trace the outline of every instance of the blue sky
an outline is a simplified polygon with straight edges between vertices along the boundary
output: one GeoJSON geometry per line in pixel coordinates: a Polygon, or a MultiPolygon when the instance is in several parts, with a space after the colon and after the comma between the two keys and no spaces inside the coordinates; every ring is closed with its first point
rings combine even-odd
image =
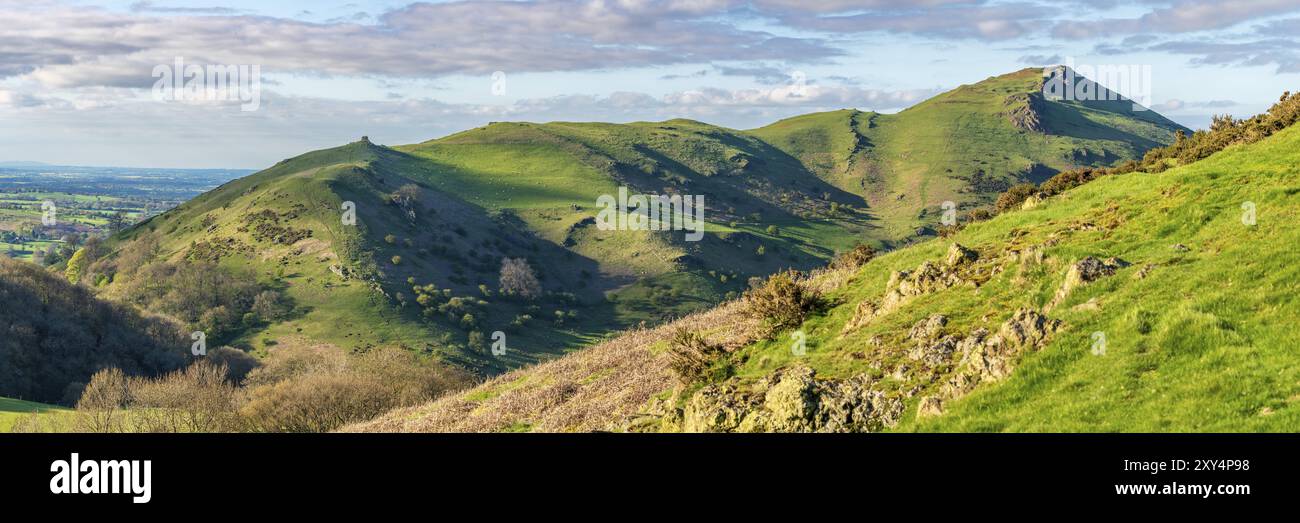
{"type": "Polygon", "coordinates": [[[1065,62],[1087,65],[1143,65],[1151,69],[1153,108],[1190,127],[1203,127],[1213,113],[1246,116],[1262,111],[1300,79],[1300,2],[1293,0],[1139,0],[1131,3],[1112,0],[603,0],[408,3],[396,1],[306,2],[157,0],[152,2],[29,0],[0,0],[0,121],[0,161],[26,160],[85,165],[261,168],[304,151],[343,144],[364,135],[386,145],[419,142],[499,120],[638,121],[686,117],[738,128],[752,128],[795,114],[848,107],[892,113],[952,87],[1024,68],[1065,62]],[[153,70],[180,55],[197,64],[256,65],[261,69],[260,103],[255,111],[244,111],[232,100],[157,100],[152,96],[153,70]],[[493,72],[504,72],[503,89],[494,90],[493,72]]]}

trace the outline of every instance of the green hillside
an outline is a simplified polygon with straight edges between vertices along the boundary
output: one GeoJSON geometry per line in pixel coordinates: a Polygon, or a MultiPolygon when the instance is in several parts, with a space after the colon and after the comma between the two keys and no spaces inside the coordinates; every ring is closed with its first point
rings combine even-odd
{"type": "Polygon", "coordinates": [[[386,147],[365,140],[292,158],[191,200],[88,251],[81,280],[109,297],[171,316],[208,336],[212,345],[230,345],[262,356],[282,346],[332,345],[356,352],[384,346],[403,346],[485,374],[542,361],[626,328],[680,317],[738,296],[751,280],[787,268],[810,269],[861,242],[883,249],[936,234],[944,201],[956,201],[966,211],[989,203],[1012,182],[1035,180],[1078,165],[1100,166],[1138,157],[1151,146],[1170,141],[1177,126],[1156,116],[1129,114],[1114,108],[1040,100],[1041,76],[1024,71],[963,87],[893,116],[843,111],[799,117],[753,131],[739,131],[688,120],[624,124],[580,123],[496,123],[420,144],[386,147]],[[621,187],[633,194],[705,196],[704,236],[691,242],[683,230],[600,230],[597,197],[617,194],[621,187]],[[533,296],[504,293],[499,275],[505,258],[526,260],[541,289],[533,296]],[[497,330],[506,333],[509,350],[497,357],[488,351],[497,330]],[[1039,125],[1027,126],[1014,101],[1024,98],[1039,125]],[[341,223],[344,202],[355,204],[356,225],[341,223]]]}
{"type": "Polygon", "coordinates": [[[792,286],[773,278],[766,287],[783,299],[759,310],[763,293],[653,330],[637,331],[547,364],[509,373],[473,389],[348,428],[360,431],[680,431],[1300,431],[1300,363],[1293,350],[1300,340],[1290,321],[1300,313],[1294,246],[1300,235],[1293,223],[1300,210],[1300,129],[1290,127],[1257,143],[1234,145],[1205,159],[1189,144],[1248,143],[1255,129],[1282,129],[1294,122],[1298,97],[1279,105],[1286,118],[1256,118],[1239,133],[1230,129],[1170,148],[1190,159],[1183,164],[1159,171],[1109,175],[987,220],[971,223],[954,235],[890,252],[865,263],[815,272],[792,286]],[[805,318],[788,328],[775,323],[773,309],[805,318]]]}
{"type": "Polygon", "coordinates": [[[957,88],[892,115],[849,110],[798,116],[752,131],[755,135],[801,161],[809,170],[836,187],[864,198],[888,240],[902,240],[914,234],[917,228],[935,225],[947,200],[964,210],[986,205],[1001,192],[1017,182],[1041,182],[1058,172],[1089,165],[1108,165],[1142,156],[1146,150],[1173,142],[1177,130],[1191,131],[1150,111],[1134,111],[1132,102],[1115,100],[1085,101],[1047,100],[1042,94],[1043,68],[1032,68],[957,88]]]}

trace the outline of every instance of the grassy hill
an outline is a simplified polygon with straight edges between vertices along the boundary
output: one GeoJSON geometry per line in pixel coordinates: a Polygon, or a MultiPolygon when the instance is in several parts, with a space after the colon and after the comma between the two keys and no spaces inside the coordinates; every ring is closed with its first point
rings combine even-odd
{"type": "Polygon", "coordinates": [[[366,140],[289,159],[264,171],[226,184],[117,236],[93,256],[83,280],[108,296],[171,315],[222,343],[263,355],[279,346],[328,344],[359,352],[378,346],[403,346],[487,374],[542,361],[625,328],[683,316],[738,296],[750,280],[788,267],[812,269],[859,242],[886,248],[935,234],[944,201],[958,202],[964,211],[988,203],[1010,183],[1039,179],[1066,168],[1137,158],[1150,146],[1170,141],[1177,125],[1152,115],[1126,112],[1115,106],[1041,100],[1041,70],[1027,70],[958,89],[893,116],[845,111],[804,116],[748,132],[686,120],[624,124],[580,123],[497,123],[419,144],[383,148],[366,140]],[[607,231],[595,226],[598,196],[616,194],[621,186],[636,194],[705,195],[705,233],[702,241],[688,242],[683,231],[607,231]],[[501,295],[498,275],[504,258],[526,258],[544,291],[532,299],[501,295]],[[500,357],[489,353],[491,333],[505,331],[510,350],[500,357]],[[355,204],[357,225],[341,223],[344,202],[355,204]]]}
{"type": "Polygon", "coordinates": [[[1300,363],[1292,349],[1300,340],[1290,321],[1300,312],[1296,297],[1300,272],[1293,254],[1300,232],[1293,224],[1300,210],[1300,128],[1291,127],[1257,143],[1232,146],[1207,158],[1156,173],[1136,172],[1108,176],[967,227],[950,238],[935,239],[877,257],[861,266],[821,270],[798,282],[800,292],[822,297],[803,321],[763,337],[761,318],[745,313],[749,306],[739,301],[651,330],[639,330],[552,362],[508,373],[473,389],[348,428],[357,431],[631,431],[860,430],[933,431],[1295,431],[1300,429],[1300,363]],[[691,350],[711,355],[701,374],[682,375],[681,357],[691,350]]]}
{"type": "Polygon", "coordinates": [[[863,198],[883,229],[883,238],[898,241],[914,235],[917,228],[936,225],[943,201],[953,201],[960,210],[986,205],[1002,191],[1018,182],[1040,182],[1061,171],[1087,165],[1109,165],[1125,159],[1139,158],[1148,149],[1172,143],[1177,131],[1187,129],[1151,111],[1134,111],[1132,102],[1116,100],[1081,101],[1049,100],[1042,95],[1043,69],[1031,68],[952,90],[895,114],[881,114],[847,110],[798,116],[755,130],[751,133],[801,161],[812,173],[840,189],[863,198]]]}

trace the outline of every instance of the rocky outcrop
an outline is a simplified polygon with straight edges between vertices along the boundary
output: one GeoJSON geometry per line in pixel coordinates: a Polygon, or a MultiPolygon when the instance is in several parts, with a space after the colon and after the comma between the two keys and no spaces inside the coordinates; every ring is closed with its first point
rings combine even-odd
{"type": "Polygon", "coordinates": [[[1066,299],[1073,290],[1077,288],[1102,278],[1113,275],[1120,269],[1130,264],[1114,257],[1101,260],[1090,256],[1082,259],[1071,266],[1061,287],[1045,310],[1050,311],[1066,299]]]}
{"type": "Polygon", "coordinates": [[[904,408],[902,400],[871,388],[873,380],[865,375],[843,380],[817,380],[813,370],[803,365],[778,371],[745,389],[733,384],[709,385],[692,395],[683,411],[682,430],[689,432],[868,432],[896,424],[904,408]]]}
{"type": "Polygon", "coordinates": [[[933,396],[922,397],[918,405],[917,416],[918,418],[942,415],[943,410],[943,402],[940,398],[933,396]]]}
{"type": "Polygon", "coordinates": [[[1041,93],[1018,93],[1007,97],[1005,101],[1007,108],[1003,113],[1015,128],[1031,132],[1042,133],[1047,132],[1047,128],[1041,116],[1045,105],[1045,101],[1041,93]]]}
{"type": "Polygon", "coordinates": [[[950,378],[944,388],[945,397],[953,398],[963,396],[980,383],[1000,380],[1010,375],[1023,352],[1035,350],[1044,345],[1051,335],[1061,329],[1061,322],[1029,309],[1019,309],[1011,318],[1001,324],[997,333],[990,335],[986,329],[978,329],[959,343],[958,352],[962,355],[957,374],[950,378]]]}
{"type": "Polygon", "coordinates": [[[941,265],[927,260],[923,262],[913,271],[901,271],[892,273],[884,295],[877,301],[867,300],[859,303],[852,318],[845,325],[842,334],[846,334],[866,325],[875,318],[894,311],[914,297],[939,291],[961,285],[979,286],[980,280],[969,277],[973,271],[973,267],[979,259],[978,252],[956,243],[952,243],[941,265]]]}
{"type": "Polygon", "coordinates": [[[908,357],[912,360],[924,364],[929,367],[937,367],[948,362],[952,354],[957,350],[960,339],[951,335],[942,336],[942,330],[948,320],[946,316],[939,314],[935,314],[915,324],[909,331],[909,338],[915,342],[914,346],[908,353],[908,357]]]}

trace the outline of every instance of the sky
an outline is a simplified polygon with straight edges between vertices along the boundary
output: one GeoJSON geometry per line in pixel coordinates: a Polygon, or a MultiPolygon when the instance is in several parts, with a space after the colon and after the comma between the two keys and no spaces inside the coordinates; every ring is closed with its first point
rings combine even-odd
{"type": "MultiPolygon", "coordinates": [[[[498,121],[656,121],[685,117],[744,130],[798,114],[844,108],[896,112],[945,90],[1025,68],[1061,64],[1141,67],[1150,72],[1150,101],[1153,109],[1189,127],[1203,128],[1216,113],[1244,117],[1266,110],[1283,92],[1300,87],[1300,0],[546,0],[409,2],[386,0],[247,1],[175,0],[136,1],[0,0],[0,161],[39,161],[54,164],[181,168],[265,168],[285,158],[367,137],[384,145],[416,143],[498,121]],[[244,66],[244,73],[258,72],[258,82],[196,94],[158,86],[179,59],[194,66],[244,66]]],[[[1129,96],[1125,85],[1107,85],[1129,96]]]]}

